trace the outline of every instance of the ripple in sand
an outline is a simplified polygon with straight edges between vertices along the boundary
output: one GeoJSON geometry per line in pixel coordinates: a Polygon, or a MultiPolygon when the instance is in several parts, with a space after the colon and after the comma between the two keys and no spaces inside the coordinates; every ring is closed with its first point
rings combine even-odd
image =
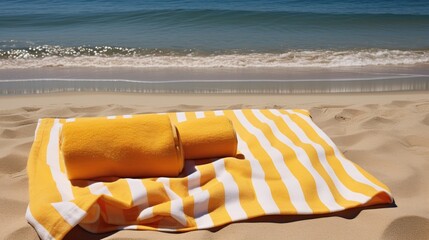
{"type": "Polygon", "coordinates": [[[38,107],[22,107],[23,110],[27,112],[35,112],[40,110],[42,108],[38,107]]]}
{"type": "Polygon", "coordinates": [[[27,153],[25,152],[20,151],[8,150],[4,155],[0,155],[0,174],[10,174],[22,171],[26,168],[27,153]]]}
{"type": "Polygon", "coordinates": [[[372,117],[371,117],[367,120],[361,123],[362,128],[369,129],[385,128],[386,127],[394,124],[397,122],[396,120],[385,117],[379,116],[374,116],[372,117]]]}
{"type": "Polygon", "coordinates": [[[416,104],[416,107],[417,111],[422,112],[429,112],[429,103],[422,103],[420,104],[416,104]]]}
{"type": "Polygon", "coordinates": [[[387,107],[391,107],[395,108],[400,107],[405,107],[409,105],[415,103],[411,101],[401,101],[395,100],[397,101],[392,101],[391,103],[386,105],[387,107]]]}
{"type": "Polygon", "coordinates": [[[89,114],[97,113],[106,109],[106,107],[104,106],[91,106],[87,107],[69,107],[69,110],[74,113],[91,113],[89,114]]]}
{"type": "Polygon", "coordinates": [[[7,128],[0,132],[0,138],[4,138],[8,139],[15,138],[21,138],[30,137],[34,135],[34,131],[36,127],[36,124],[33,124],[29,125],[24,125],[15,127],[11,127],[7,128]]]}
{"type": "Polygon", "coordinates": [[[1,122],[15,122],[28,119],[29,118],[21,114],[4,114],[6,115],[2,115],[0,119],[1,122]]]}

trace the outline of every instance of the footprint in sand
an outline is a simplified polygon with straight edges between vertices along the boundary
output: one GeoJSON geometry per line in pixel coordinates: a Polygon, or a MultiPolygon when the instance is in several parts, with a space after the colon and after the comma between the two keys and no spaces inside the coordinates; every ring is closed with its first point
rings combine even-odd
{"type": "Polygon", "coordinates": [[[396,123],[396,121],[385,117],[379,116],[374,116],[372,117],[371,117],[367,120],[361,123],[361,126],[366,129],[382,128],[382,127],[387,125],[388,126],[392,125],[396,123]]]}
{"type": "Polygon", "coordinates": [[[335,119],[338,121],[342,122],[343,121],[348,121],[353,119],[365,113],[366,112],[361,110],[355,109],[344,109],[339,113],[335,115],[335,119]]]}
{"type": "Polygon", "coordinates": [[[15,151],[11,149],[5,154],[0,155],[0,174],[12,174],[18,172],[19,172],[25,169],[27,164],[26,159],[27,161],[27,155],[26,151],[25,153],[21,151],[19,152],[15,152],[15,151]]]}
{"type": "Polygon", "coordinates": [[[429,126],[429,114],[427,114],[425,118],[420,122],[423,124],[429,126]]]}

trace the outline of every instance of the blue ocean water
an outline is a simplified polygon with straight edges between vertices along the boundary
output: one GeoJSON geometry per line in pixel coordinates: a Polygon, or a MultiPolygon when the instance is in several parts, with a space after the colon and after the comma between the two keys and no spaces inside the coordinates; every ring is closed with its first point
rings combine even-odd
{"type": "Polygon", "coordinates": [[[265,92],[326,92],[424,90],[429,88],[429,0],[207,0],[146,0],[0,0],[0,94],[92,90],[155,92],[265,92]],[[308,68],[324,68],[326,78],[319,79],[320,72],[308,74],[308,68]],[[174,71],[170,74],[163,74],[167,68],[174,71]],[[254,69],[265,69],[264,75],[254,69]],[[220,70],[213,74],[208,69],[220,70]],[[124,72],[113,69],[129,69],[124,72]],[[83,68],[87,70],[68,70],[83,68]],[[281,72],[272,74],[273,70],[281,72]],[[392,67],[386,70],[381,67],[392,67]],[[318,83],[327,80],[326,84],[318,83]]]}
{"type": "Polygon", "coordinates": [[[114,65],[153,66],[202,66],[215,67],[224,64],[228,66],[340,66],[429,63],[429,0],[243,0],[227,1],[219,0],[207,1],[189,0],[185,1],[89,0],[0,0],[0,68],[50,66],[59,62],[61,66],[75,66],[81,64],[92,66],[114,65]],[[118,57],[127,57],[126,61],[118,61],[118,57]],[[90,59],[75,59],[81,57],[93,57],[90,59]],[[108,59],[113,56],[117,57],[114,61],[108,59]],[[49,61],[48,57],[56,57],[49,61]]]}
{"type": "Polygon", "coordinates": [[[256,1],[243,0],[235,1],[137,1],[131,0],[119,1],[109,0],[105,1],[89,0],[68,1],[64,0],[51,1],[29,0],[2,0],[0,11],[0,27],[2,47],[9,45],[17,47],[24,47],[29,44],[41,45],[80,46],[85,45],[134,47],[146,49],[162,49],[214,51],[232,50],[253,51],[281,51],[293,49],[321,49],[332,48],[339,49],[362,48],[420,49],[429,48],[429,1],[391,0],[359,1],[355,0],[303,1],[299,0],[279,1],[268,0],[256,1]]]}

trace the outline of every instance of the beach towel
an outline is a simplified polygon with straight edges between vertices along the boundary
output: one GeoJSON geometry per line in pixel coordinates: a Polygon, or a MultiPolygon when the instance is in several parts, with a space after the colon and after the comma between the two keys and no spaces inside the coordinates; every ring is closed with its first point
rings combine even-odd
{"type": "MultiPolygon", "coordinates": [[[[165,177],[151,178],[107,178],[99,180],[68,180],[59,149],[59,137],[61,126],[67,121],[80,121],[80,119],[56,119],[50,118],[40,119],[36,130],[34,142],[28,160],[29,194],[30,200],[25,217],[42,239],[61,239],[77,224],[89,232],[98,233],[126,229],[179,232],[210,228],[238,221],[266,215],[302,215],[331,213],[357,207],[391,203],[393,199],[388,187],[345,157],[328,136],[312,122],[309,112],[305,110],[261,109],[238,110],[206,111],[167,113],[174,124],[210,116],[225,116],[231,120],[237,135],[239,157],[214,158],[209,161],[187,160],[180,176],[172,178],[165,177]]],[[[137,116],[124,115],[116,118],[133,117],[137,116]]]]}

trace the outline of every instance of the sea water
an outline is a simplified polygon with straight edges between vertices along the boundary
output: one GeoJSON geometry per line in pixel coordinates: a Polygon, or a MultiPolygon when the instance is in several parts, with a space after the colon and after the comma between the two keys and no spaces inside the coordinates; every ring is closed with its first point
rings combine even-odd
{"type": "MultiPolygon", "coordinates": [[[[66,89],[112,90],[107,81],[114,81],[116,90],[163,91],[194,91],[199,90],[239,91],[247,86],[236,82],[253,82],[253,91],[262,91],[264,84],[254,82],[269,80],[277,82],[270,89],[291,92],[291,82],[314,82],[318,79],[317,73],[295,79],[286,75],[282,77],[267,75],[258,79],[242,77],[249,70],[262,69],[266,72],[282,69],[285,73],[299,69],[317,68],[325,71],[344,72],[340,69],[365,69],[369,67],[390,67],[387,74],[380,76],[380,71],[364,76],[334,76],[325,80],[338,80],[328,85],[338,87],[341,79],[345,81],[360,80],[387,80],[402,81],[400,85],[418,81],[417,91],[427,89],[429,58],[429,0],[287,0],[281,1],[269,0],[201,1],[193,0],[181,1],[91,0],[0,0],[0,93],[7,93],[32,91],[42,84],[58,91],[66,89]],[[210,78],[210,84],[199,81],[197,77],[179,80],[173,73],[166,79],[148,78],[145,69],[175,69],[179,72],[195,70],[201,72],[229,69],[236,69],[230,77],[230,87],[221,81],[216,85],[216,77],[210,78]],[[84,78],[77,74],[50,75],[45,73],[55,71],[60,72],[70,68],[110,69],[115,78],[109,76],[84,78]],[[141,78],[132,75],[116,76],[113,68],[131,68],[141,70],[141,78]],[[45,72],[37,78],[22,77],[20,72],[45,72]],[[421,69],[418,73],[408,70],[415,67],[421,69]],[[407,70],[392,73],[396,67],[407,70]],[[130,85],[131,80],[137,82],[130,85]]],[[[307,83],[301,89],[314,88],[320,88],[307,83]]]]}

